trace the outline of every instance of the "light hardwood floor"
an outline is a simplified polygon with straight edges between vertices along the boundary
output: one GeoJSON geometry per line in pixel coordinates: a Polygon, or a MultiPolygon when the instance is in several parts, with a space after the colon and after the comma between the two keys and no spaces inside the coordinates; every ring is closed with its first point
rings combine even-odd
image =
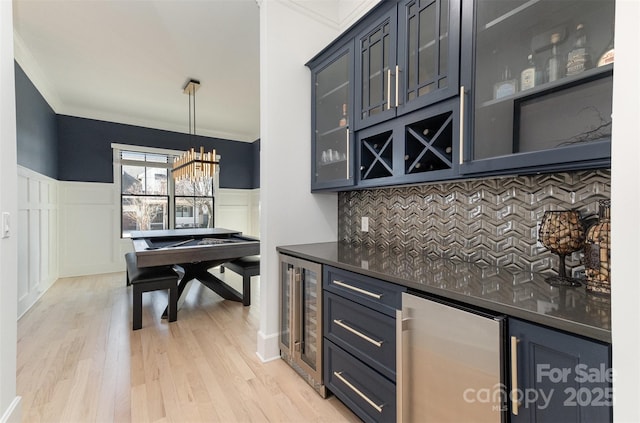
{"type": "MultiPolygon", "coordinates": [[[[258,278],[253,278],[252,306],[244,307],[239,303],[224,300],[195,281],[178,313],[178,321],[170,324],[159,317],[166,304],[166,294],[162,292],[144,293],[143,298],[143,329],[131,330],[132,290],[126,287],[124,272],[102,275],[59,279],[18,322],[17,390],[23,401],[23,422],[351,422],[360,421],[336,398],[323,399],[280,359],[263,364],[256,355],[256,334],[258,326],[258,278]]],[[[223,277],[234,282],[235,274],[226,271],[223,277]]]]}

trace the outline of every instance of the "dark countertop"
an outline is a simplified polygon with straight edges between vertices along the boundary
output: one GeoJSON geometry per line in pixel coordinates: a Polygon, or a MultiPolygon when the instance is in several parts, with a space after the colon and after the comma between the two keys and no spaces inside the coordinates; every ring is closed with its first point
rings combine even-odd
{"type": "Polygon", "coordinates": [[[576,288],[562,288],[552,287],[544,281],[545,275],[496,267],[491,267],[415,254],[408,254],[398,250],[387,250],[336,242],[279,246],[276,251],[304,259],[369,276],[404,286],[408,288],[537,323],[607,343],[611,343],[611,297],[588,294],[583,286],[576,288]]]}

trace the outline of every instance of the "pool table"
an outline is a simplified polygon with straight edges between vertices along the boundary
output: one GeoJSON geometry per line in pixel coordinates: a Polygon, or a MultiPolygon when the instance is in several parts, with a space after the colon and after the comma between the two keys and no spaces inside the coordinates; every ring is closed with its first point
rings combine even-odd
{"type": "Polygon", "coordinates": [[[197,228],[192,229],[133,231],[131,235],[138,267],[147,267],[167,265],[175,265],[181,276],[178,285],[178,299],[182,295],[187,285],[191,280],[195,279],[224,298],[230,300],[242,302],[246,305],[250,305],[250,298],[245,298],[244,294],[237,291],[209,272],[208,269],[238,258],[248,256],[260,254],[260,243],[259,239],[241,234],[243,232],[219,228],[197,228]]]}

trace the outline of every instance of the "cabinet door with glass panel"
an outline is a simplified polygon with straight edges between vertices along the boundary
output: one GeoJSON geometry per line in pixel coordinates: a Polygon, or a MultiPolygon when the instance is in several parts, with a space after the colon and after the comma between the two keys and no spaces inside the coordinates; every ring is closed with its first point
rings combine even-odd
{"type": "Polygon", "coordinates": [[[356,129],[365,128],[454,96],[458,93],[460,21],[460,0],[403,0],[363,30],[356,39],[356,129]]]}
{"type": "Polygon", "coordinates": [[[459,80],[460,20],[460,4],[458,0],[405,0],[398,5],[398,61],[400,65],[397,69],[396,74],[398,89],[396,103],[398,114],[404,114],[458,94],[459,80]]]}
{"type": "Polygon", "coordinates": [[[353,98],[353,55],[352,50],[353,42],[349,43],[318,63],[309,65],[312,72],[312,165],[311,186],[312,190],[346,187],[353,185],[353,147],[351,121],[353,98]]]}
{"type": "Polygon", "coordinates": [[[555,171],[610,166],[610,154],[613,65],[614,0],[509,0],[476,0],[463,3],[462,70],[462,111],[466,115],[460,160],[462,173],[505,173],[546,170],[555,171]]]}

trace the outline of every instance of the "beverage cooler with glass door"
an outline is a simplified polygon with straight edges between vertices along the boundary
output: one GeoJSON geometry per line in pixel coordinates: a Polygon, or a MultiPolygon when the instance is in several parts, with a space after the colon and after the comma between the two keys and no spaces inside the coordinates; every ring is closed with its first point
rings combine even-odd
{"type": "Polygon", "coordinates": [[[279,253],[280,289],[280,329],[279,340],[281,357],[305,379],[322,397],[326,397],[326,390],[322,380],[322,268],[320,264],[285,255],[279,253]]]}

